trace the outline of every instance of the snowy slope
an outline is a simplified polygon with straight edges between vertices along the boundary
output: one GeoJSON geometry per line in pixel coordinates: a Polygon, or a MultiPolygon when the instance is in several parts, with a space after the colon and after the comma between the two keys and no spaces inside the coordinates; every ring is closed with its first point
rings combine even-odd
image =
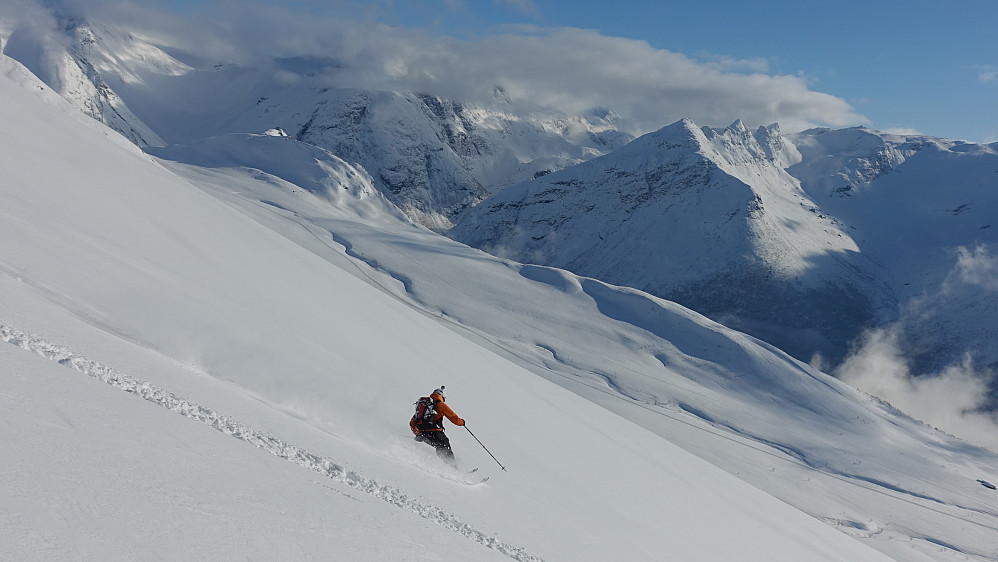
{"type": "Polygon", "coordinates": [[[2,517],[22,530],[0,546],[12,558],[43,558],[47,544],[83,557],[105,553],[100,544],[116,544],[129,553],[149,540],[117,522],[125,516],[177,532],[158,543],[165,553],[188,554],[214,537],[234,558],[264,556],[258,544],[292,545],[305,555],[337,553],[356,559],[389,560],[408,545],[431,559],[487,559],[480,546],[523,560],[659,559],[664,553],[683,559],[875,560],[879,555],[819,518],[899,559],[987,558],[997,552],[993,498],[973,480],[990,477],[995,457],[932,431],[759,343],[664,301],[553,270],[498,260],[413,226],[374,192],[364,174],[323,151],[269,135],[235,135],[172,148],[162,155],[199,164],[169,164],[185,181],[130,148],[126,141],[76,114],[2,58],[32,93],[2,79],[3,119],[14,132],[0,152],[4,205],[0,210],[4,339],[68,364],[60,369],[23,354],[5,363],[5,378],[38,373],[44,384],[11,383],[5,397],[38,407],[3,410],[12,451],[45,449],[44,437],[25,430],[35,419],[45,420],[47,438],[72,442],[74,497],[64,497],[61,477],[30,478],[67,458],[56,452],[3,458],[7,496],[29,499],[3,505],[2,517]],[[466,488],[406,435],[405,421],[414,397],[446,382],[453,405],[510,470],[503,473],[466,433],[451,431],[462,466],[478,466],[493,478],[482,486],[466,488]],[[162,406],[220,429],[244,449],[218,444],[219,434],[165,419],[162,406]],[[79,391],[58,382],[79,377],[100,388],[97,406],[69,398],[79,391]],[[312,499],[299,511],[293,502],[310,484],[337,503],[325,508],[312,499]],[[94,421],[93,408],[112,409],[134,431],[94,421]],[[223,471],[228,484],[208,492],[188,482],[223,471]],[[105,479],[109,462],[129,474],[126,487],[105,479]],[[232,517],[224,523],[184,515],[191,508],[232,517]],[[129,388],[153,404],[113,398],[120,388],[129,388]],[[112,387],[83,378],[110,368],[112,387]],[[746,479],[755,487],[707,464],[674,443],[746,479]],[[46,516],[82,508],[97,518],[46,516]],[[59,542],[74,533],[96,537],[93,543],[59,542]],[[386,548],[362,539],[390,534],[386,548]],[[185,547],[172,537],[202,536],[185,547]],[[71,434],[62,422],[92,429],[71,434]],[[295,459],[278,468],[272,457],[295,459]]]}
{"type": "MultiPolygon", "coordinates": [[[[492,259],[409,225],[358,221],[353,213],[295,193],[295,188],[271,181],[250,181],[255,172],[211,170],[179,165],[176,171],[320,254],[326,249],[313,233],[327,232],[351,254],[378,269],[377,276],[358,270],[358,276],[442,319],[532,371],[630,419],[827,522],[890,551],[914,537],[931,537],[926,545],[955,540],[965,552],[988,552],[992,530],[988,525],[966,525],[965,517],[989,506],[989,496],[973,492],[977,483],[965,475],[983,472],[994,455],[946,438],[822,374],[802,367],[772,349],[671,304],[634,291],[610,287],[560,271],[492,259]]],[[[227,154],[255,153],[266,138],[242,135],[212,141],[234,147],[227,154]]],[[[171,148],[173,158],[199,160],[202,149],[196,145],[171,148]]],[[[223,155],[213,166],[244,166],[246,160],[223,155]]],[[[900,559],[912,558],[909,545],[902,546],[900,559]]]]}
{"type": "Polygon", "coordinates": [[[805,360],[816,352],[838,359],[861,327],[893,304],[892,295],[880,280],[878,268],[864,256],[839,221],[822,213],[784,168],[800,158],[793,146],[783,142],[777,127],[750,132],[739,122],[724,130],[701,129],[687,119],[640,138],[610,154],[501,192],[465,214],[449,235],[458,240],[513,259],[569,269],[577,273],[636,288],[673,300],[773,343],[805,360]]]}
{"type": "MultiPolygon", "coordinates": [[[[82,122],[33,83],[31,92],[2,77],[0,117],[16,135],[4,136],[0,251],[3,339],[19,345],[3,351],[4,401],[5,449],[24,452],[2,459],[4,497],[0,517],[10,529],[0,543],[3,558],[116,557],[142,552],[165,558],[185,555],[253,559],[275,553],[377,560],[414,556],[425,559],[492,559],[497,552],[519,560],[657,559],[664,554],[690,560],[726,559],[874,560],[882,557],[861,543],[718,469],[644,429],[542,379],[456,332],[444,322],[354,277],[379,273],[344,253],[325,233],[309,230],[324,253],[292,241],[304,227],[279,221],[283,234],[217,200],[126,146],[98,124],[82,122]],[[412,399],[442,382],[452,389],[451,402],[511,470],[499,473],[468,436],[452,430],[463,466],[479,465],[493,477],[487,484],[470,488],[447,479],[448,472],[404,433],[412,399]],[[509,431],[509,408],[526,431],[509,431]],[[153,539],[142,528],[161,531],[153,539]]],[[[368,221],[401,224],[390,209],[369,209],[368,221]]],[[[286,219],[293,213],[265,203],[286,219]]]]}
{"type": "Polygon", "coordinates": [[[285,461],[209,427],[100,384],[57,363],[9,345],[0,346],[0,374],[5,382],[1,398],[6,429],[0,440],[6,451],[19,451],[4,460],[4,537],[0,541],[0,553],[6,560],[81,559],[121,560],[180,559],[303,559],[334,551],[357,560],[400,560],[410,556],[415,544],[440,552],[438,559],[505,560],[498,552],[454,533],[427,534],[417,513],[398,508],[354,488],[344,480],[294,468],[285,461]]]}

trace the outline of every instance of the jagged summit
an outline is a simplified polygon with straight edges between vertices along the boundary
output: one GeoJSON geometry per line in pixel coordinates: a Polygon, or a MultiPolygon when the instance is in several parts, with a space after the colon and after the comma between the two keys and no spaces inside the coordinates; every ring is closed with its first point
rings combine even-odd
{"type": "Polygon", "coordinates": [[[723,148],[742,153],[737,157],[744,161],[751,161],[761,158],[767,159],[777,167],[784,168],[797,163],[801,160],[801,156],[794,145],[784,140],[779,125],[775,123],[768,126],[761,126],[754,132],[749,130],[740,119],[723,130],[707,128],[702,129],[717,149],[723,148]]]}

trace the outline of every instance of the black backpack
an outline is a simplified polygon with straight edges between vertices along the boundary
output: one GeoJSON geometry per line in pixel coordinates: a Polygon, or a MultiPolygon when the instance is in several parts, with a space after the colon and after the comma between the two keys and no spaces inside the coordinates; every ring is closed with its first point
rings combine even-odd
{"type": "Polygon", "coordinates": [[[421,397],[415,404],[415,412],[413,418],[414,425],[420,430],[427,430],[440,428],[439,424],[434,422],[434,418],[437,414],[434,402],[430,397],[421,397]]]}

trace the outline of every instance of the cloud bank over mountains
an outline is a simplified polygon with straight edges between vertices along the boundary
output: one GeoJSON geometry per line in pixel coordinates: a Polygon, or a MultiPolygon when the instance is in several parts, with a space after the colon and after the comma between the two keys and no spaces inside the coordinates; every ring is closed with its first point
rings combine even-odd
{"type": "Polygon", "coordinates": [[[502,33],[473,40],[457,39],[423,30],[388,26],[369,19],[335,19],[286,8],[252,3],[215,3],[211,18],[162,13],[149,2],[85,1],[68,0],[42,3],[17,0],[0,8],[0,38],[19,25],[48,26],[57,36],[58,18],[94,19],[123,26],[171,50],[197,54],[202,64],[225,63],[273,67],[276,76],[289,81],[310,81],[321,87],[344,87],[429,93],[468,103],[489,106],[508,104],[510,110],[520,113],[555,109],[575,115],[610,109],[621,117],[620,126],[633,134],[644,134],[686,117],[705,124],[725,125],[741,118],[749,127],[779,122],[784,131],[794,132],[818,125],[840,127],[869,122],[842,98],[811,90],[806,77],[768,74],[756,61],[697,61],[682,54],[654,48],[644,41],[604,36],[593,30],[528,26],[502,29],[502,33]],[[317,63],[306,73],[295,75],[278,68],[273,58],[305,57],[317,63]],[[497,85],[507,96],[496,97],[497,85]]]}
{"type": "Polygon", "coordinates": [[[912,416],[967,441],[998,452],[998,415],[987,409],[988,383],[995,376],[992,371],[975,366],[969,354],[962,363],[950,364],[937,373],[915,375],[902,348],[903,329],[899,323],[885,328],[871,329],[862,336],[853,353],[833,373],[836,377],[853,386],[887,401],[912,416]]]}
{"type": "MultiPolygon", "coordinates": [[[[966,308],[968,295],[998,292],[998,257],[983,243],[971,248],[961,246],[956,249],[954,267],[936,291],[927,291],[907,304],[898,320],[886,326],[866,330],[854,343],[853,348],[846,360],[830,372],[835,376],[853,386],[889,402],[909,415],[974,444],[998,451],[998,415],[992,402],[996,375],[995,364],[987,366],[975,361],[973,348],[968,349],[961,361],[954,361],[933,369],[919,368],[911,358],[910,332],[913,327],[929,323],[945,309],[966,308]]],[[[982,302],[978,306],[988,306],[982,302]]]]}

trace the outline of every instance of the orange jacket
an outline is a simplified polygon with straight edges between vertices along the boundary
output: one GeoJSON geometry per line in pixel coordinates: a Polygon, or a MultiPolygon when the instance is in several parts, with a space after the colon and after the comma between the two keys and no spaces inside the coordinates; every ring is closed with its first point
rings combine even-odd
{"type": "MultiPolygon", "coordinates": [[[[434,402],[436,413],[432,421],[439,427],[421,430],[426,432],[435,431],[443,431],[442,422],[444,416],[457,426],[465,426],[465,421],[456,414],[443,400],[442,396],[437,393],[432,393],[430,397],[434,402]]],[[[410,419],[410,428],[414,434],[419,435],[422,431],[415,427],[414,419],[410,419]]]]}

